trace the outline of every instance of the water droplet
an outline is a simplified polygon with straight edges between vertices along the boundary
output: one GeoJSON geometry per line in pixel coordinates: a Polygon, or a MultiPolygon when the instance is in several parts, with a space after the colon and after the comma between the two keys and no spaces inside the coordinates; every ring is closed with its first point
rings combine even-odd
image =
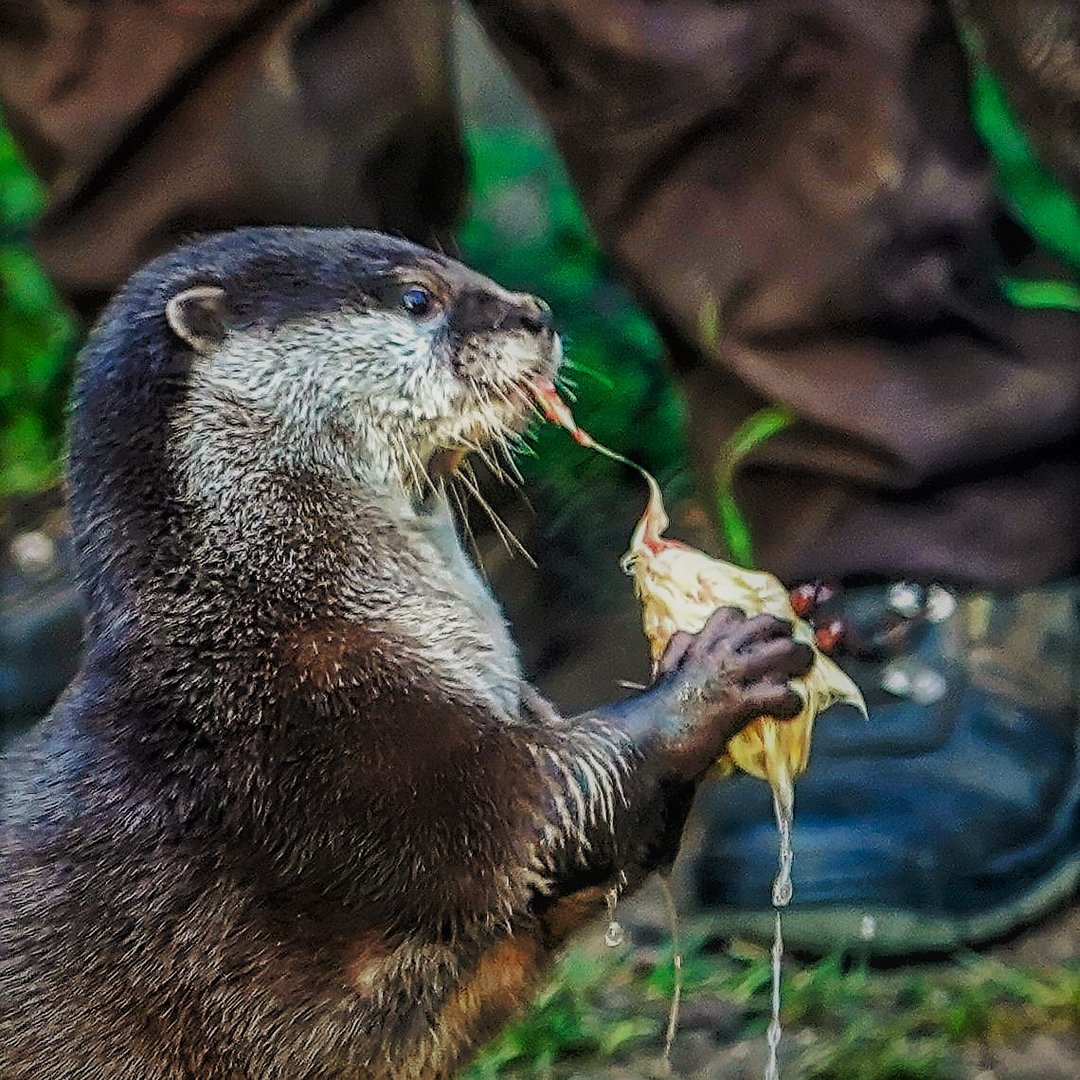
{"type": "Polygon", "coordinates": [[[34,530],[17,534],[10,543],[9,552],[11,559],[24,574],[38,573],[50,567],[55,559],[56,553],[54,541],[43,531],[34,530]]]}
{"type": "Polygon", "coordinates": [[[619,888],[611,888],[605,896],[605,901],[608,911],[609,923],[604,938],[605,945],[614,948],[622,945],[625,939],[625,934],[621,924],[614,918],[619,898],[620,892],[619,888]]]}
{"type": "Polygon", "coordinates": [[[620,923],[613,920],[608,925],[604,938],[604,944],[609,947],[614,948],[621,946],[625,940],[625,933],[620,923]]]}

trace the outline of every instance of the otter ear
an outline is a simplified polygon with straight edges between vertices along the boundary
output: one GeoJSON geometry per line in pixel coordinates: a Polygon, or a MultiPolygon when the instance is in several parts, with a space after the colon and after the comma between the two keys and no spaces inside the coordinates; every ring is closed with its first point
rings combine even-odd
{"type": "Polygon", "coordinates": [[[216,286],[195,286],[177,294],[168,301],[165,312],[168,325],[175,334],[197,352],[205,354],[214,350],[224,339],[228,328],[229,316],[224,290],[216,286]]]}

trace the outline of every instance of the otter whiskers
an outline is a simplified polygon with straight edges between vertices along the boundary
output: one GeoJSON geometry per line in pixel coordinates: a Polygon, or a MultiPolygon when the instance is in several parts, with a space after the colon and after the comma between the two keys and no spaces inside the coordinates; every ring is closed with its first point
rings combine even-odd
{"type": "Polygon", "coordinates": [[[484,510],[508,552],[518,551],[532,567],[536,568],[536,562],[526,548],[493,508],[483,495],[471,464],[466,462],[453,479],[459,480],[480,506],[484,510]]]}

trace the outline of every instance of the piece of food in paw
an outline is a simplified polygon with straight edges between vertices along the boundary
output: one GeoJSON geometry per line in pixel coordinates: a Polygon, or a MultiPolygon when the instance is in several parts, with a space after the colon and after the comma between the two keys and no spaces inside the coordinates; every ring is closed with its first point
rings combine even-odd
{"type": "Polygon", "coordinates": [[[649,476],[649,503],[632,537],[630,548],[623,558],[623,568],[632,575],[642,607],[643,624],[654,664],[658,663],[672,635],[678,631],[700,632],[713,611],[722,606],[737,607],[749,616],[768,613],[792,623],[794,639],[810,647],[815,656],[809,674],[789,681],[803,702],[803,709],[794,719],[782,722],[765,717],[755,720],[730,740],[719,764],[729,770],[733,764],[771,783],[803,773],[808,763],[814,717],[834,703],[848,703],[867,715],[864,700],[856,684],[818,647],[812,626],[795,615],[788,593],[780,581],[769,573],[746,570],[661,535],[669,525],[658,484],[649,476]]]}
{"type": "Polygon", "coordinates": [[[812,625],[797,616],[788,593],[779,580],[769,573],[748,570],[709,556],[695,548],[662,536],[669,523],[658,484],[647,470],[596,442],[579,426],[552,382],[535,379],[529,386],[545,418],[565,428],[580,445],[591,448],[639,471],[649,487],[649,499],[621,565],[634,579],[654,666],[658,664],[672,636],[678,631],[699,632],[717,607],[735,606],[749,616],[766,613],[792,622],[794,639],[810,647],[814,658],[808,675],[789,680],[803,702],[803,710],[792,720],[778,721],[767,716],[756,719],[730,740],[718,764],[727,772],[735,765],[771,784],[775,790],[790,790],[790,780],[804,772],[808,764],[813,723],[817,715],[835,703],[847,703],[867,716],[864,698],[855,683],[826,655],[812,625]]]}

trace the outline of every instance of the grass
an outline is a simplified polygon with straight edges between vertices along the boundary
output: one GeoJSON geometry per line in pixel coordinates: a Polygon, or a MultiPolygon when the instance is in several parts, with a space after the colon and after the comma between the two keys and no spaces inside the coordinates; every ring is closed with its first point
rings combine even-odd
{"type": "Polygon", "coordinates": [[[527,1015],[506,1029],[464,1076],[469,1080],[489,1080],[499,1076],[548,1077],[555,1066],[567,1061],[610,1060],[641,1045],[645,1039],[658,1034],[658,1022],[631,1009],[616,1017],[603,1004],[617,986],[629,990],[635,982],[629,966],[584,950],[573,950],[563,960],[556,975],[544,989],[527,1015]]]}
{"type": "MultiPolygon", "coordinates": [[[[883,971],[835,956],[810,963],[785,961],[782,1014],[788,1058],[785,1074],[803,1080],[956,1080],[971,1073],[970,1060],[980,1052],[1018,1044],[1035,1032],[1074,1038],[1080,1035],[1080,961],[1058,968],[1010,965],[992,956],[969,955],[938,964],[883,971]]],[[[593,1075],[646,1076],[659,1056],[659,1039],[672,986],[670,952],[642,968],[631,948],[620,957],[597,955],[597,947],[584,944],[569,951],[535,1008],[490,1045],[466,1076],[468,1080],[492,1080],[497,1077],[537,1080],[568,1075],[583,1078],[593,1075]]],[[[769,1016],[770,963],[767,949],[738,942],[719,954],[690,946],[685,959],[684,1001],[712,1003],[720,1016],[738,1018],[731,1031],[723,1020],[723,1037],[733,1044],[748,1039],[763,1044],[769,1016]]],[[[720,1080],[730,1074],[709,1072],[720,1080]]]]}

